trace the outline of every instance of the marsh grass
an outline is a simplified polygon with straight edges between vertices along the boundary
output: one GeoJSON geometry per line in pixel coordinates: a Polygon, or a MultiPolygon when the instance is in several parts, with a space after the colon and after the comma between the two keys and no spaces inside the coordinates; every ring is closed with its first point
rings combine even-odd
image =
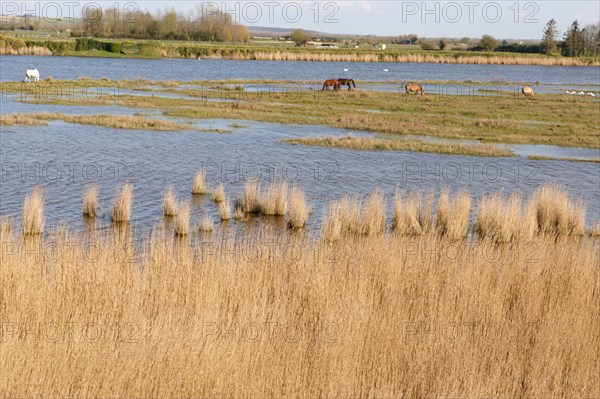
{"type": "Polygon", "coordinates": [[[279,181],[273,181],[264,191],[260,187],[257,189],[258,195],[258,206],[260,213],[266,216],[285,216],[287,210],[288,190],[288,183],[284,180],[279,181]]]}
{"type": "Polygon", "coordinates": [[[29,116],[25,114],[2,114],[0,117],[0,125],[11,126],[44,126],[49,125],[47,121],[37,119],[29,116]]]}
{"type": "Polygon", "coordinates": [[[91,183],[86,189],[84,193],[83,200],[83,215],[90,218],[95,218],[97,215],[98,201],[98,197],[99,187],[97,183],[91,183]]]}
{"type": "Polygon", "coordinates": [[[191,202],[187,201],[179,204],[179,209],[174,221],[174,228],[176,236],[185,236],[189,235],[190,226],[191,206],[191,202]]]}
{"type": "Polygon", "coordinates": [[[472,200],[470,194],[466,192],[460,193],[452,199],[448,190],[444,190],[439,194],[436,217],[436,230],[440,235],[445,236],[451,240],[456,240],[465,239],[468,233],[469,221],[472,200]]]}
{"type": "Polygon", "coordinates": [[[260,201],[261,195],[259,182],[255,181],[247,181],[244,186],[244,190],[237,203],[236,208],[240,208],[247,214],[256,214],[261,212],[261,205],[260,201]]]}
{"type": "Polygon", "coordinates": [[[469,155],[487,157],[508,157],[516,155],[511,150],[492,144],[465,144],[428,142],[416,139],[379,138],[373,137],[355,137],[350,135],[345,137],[318,137],[287,139],[284,142],[295,145],[303,145],[350,149],[357,150],[409,151],[414,152],[420,152],[444,154],[465,155],[469,155]]]}
{"type": "Polygon", "coordinates": [[[297,397],[358,398],[482,398],[600,398],[594,344],[600,341],[598,258],[597,243],[543,236],[516,251],[515,247],[482,241],[477,246],[449,241],[431,234],[412,241],[385,237],[348,237],[331,244],[299,238],[293,247],[277,233],[235,239],[230,252],[218,250],[207,253],[203,243],[156,234],[137,242],[106,232],[94,237],[94,245],[86,245],[88,238],[69,231],[40,239],[40,248],[70,255],[62,258],[25,250],[25,239],[0,230],[3,265],[0,269],[0,317],[4,321],[3,363],[0,391],[7,397],[59,397],[98,398],[151,397],[297,397]],[[90,343],[91,326],[108,329],[90,343]],[[248,257],[246,250],[262,243],[270,243],[248,257]],[[298,263],[290,263],[291,251],[302,256],[298,263]]]}
{"type": "Polygon", "coordinates": [[[209,216],[204,216],[201,220],[201,221],[199,225],[199,231],[202,232],[206,233],[210,233],[214,231],[214,223],[213,219],[209,216]]]}
{"type": "Polygon", "coordinates": [[[561,187],[554,185],[545,185],[538,188],[531,199],[535,212],[538,231],[545,234],[556,235],[571,235],[580,236],[585,233],[585,218],[586,210],[582,200],[573,200],[569,194],[561,187]]]}
{"type": "Polygon", "coordinates": [[[368,236],[374,236],[383,234],[385,232],[386,218],[386,205],[384,193],[380,190],[376,190],[366,200],[362,214],[361,225],[361,234],[368,236]]]}
{"type": "Polygon", "coordinates": [[[306,224],[310,214],[310,209],[308,205],[304,191],[298,186],[293,186],[290,191],[289,200],[288,219],[287,223],[289,228],[294,229],[303,228],[306,224]]]}
{"type": "Polygon", "coordinates": [[[45,222],[44,211],[44,204],[45,198],[43,190],[40,186],[36,186],[30,193],[25,196],[22,212],[22,231],[24,236],[43,234],[45,222]]]}
{"type": "Polygon", "coordinates": [[[122,187],[117,193],[113,201],[113,205],[111,211],[111,221],[118,223],[128,223],[131,217],[131,211],[133,200],[133,185],[129,183],[125,183],[122,187]]]}
{"type": "Polygon", "coordinates": [[[190,129],[190,126],[165,120],[145,117],[137,115],[75,115],[60,113],[32,113],[30,114],[11,114],[2,116],[2,124],[25,125],[29,126],[36,125],[47,125],[48,121],[58,120],[70,123],[74,123],[88,125],[93,125],[117,129],[153,130],[158,131],[170,131],[190,129]]]}
{"type": "Polygon", "coordinates": [[[484,195],[479,205],[473,230],[478,237],[488,239],[495,242],[501,243],[505,243],[513,241],[527,241],[533,238],[534,234],[540,231],[536,225],[535,212],[538,207],[535,205],[533,198],[524,205],[521,193],[513,193],[508,197],[501,191],[490,195],[484,195]]]}
{"type": "Polygon", "coordinates": [[[163,196],[163,216],[176,216],[179,210],[179,206],[176,194],[172,186],[170,186],[165,192],[163,196]]]}
{"type": "MultiPolygon", "coordinates": [[[[208,95],[204,87],[165,90],[193,97],[210,97],[238,102],[209,101],[197,108],[197,98],[144,97],[124,94],[117,97],[118,105],[147,110],[160,110],[165,116],[192,119],[220,118],[294,124],[321,125],[339,128],[385,133],[399,137],[410,134],[460,140],[477,138],[485,147],[475,148],[471,145],[459,143],[462,147],[448,146],[448,154],[471,154],[475,150],[487,157],[507,150],[496,144],[542,144],[572,147],[598,148],[598,138],[595,126],[595,113],[585,112],[594,106],[594,98],[567,98],[563,95],[538,95],[535,101],[526,101],[517,93],[495,98],[439,94],[428,95],[423,101],[396,93],[374,92],[344,92],[337,95],[326,95],[316,92],[271,93],[267,96],[262,93],[243,92],[244,100],[239,102],[239,92],[216,91],[208,95]]],[[[4,92],[28,94],[23,101],[33,101],[37,103],[67,105],[114,105],[115,96],[90,99],[57,95],[50,98],[36,96],[36,87],[57,91],[65,85],[73,85],[82,90],[91,87],[126,87],[131,84],[147,84],[134,81],[94,81],[67,81],[43,82],[42,86],[3,82],[1,88],[4,92]]],[[[390,140],[378,138],[373,142],[342,141],[334,144],[363,149],[390,149],[419,151],[418,146],[434,153],[444,153],[441,143],[409,143],[413,140],[390,140]]]]}
{"type": "Polygon", "coordinates": [[[231,207],[229,197],[225,194],[223,198],[218,204],[218,210],[219,216],[222,221],[227,221],[231,219],[232,218],[231,211],[231,207]]]}
{"type": "Polygon", "coordinates": [[[225,199],[226,195],[224,184],[220,184],[214,191],[212,194],[212,198],[214,202],[219,203],[220,203],[225,199]]]}
{"type": "Polygon", "coordinates": [[[195,195],[201,195],[208,194],[210,191],[206,183],[206,172],[205,170],[201,170],[196,173],[196,174],[193,180],[192,187],[192,194],[195,195]]]}

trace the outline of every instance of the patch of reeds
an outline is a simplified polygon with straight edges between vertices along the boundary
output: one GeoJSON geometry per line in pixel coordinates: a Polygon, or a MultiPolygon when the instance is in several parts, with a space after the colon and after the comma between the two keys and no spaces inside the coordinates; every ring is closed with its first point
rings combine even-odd
{"type": "Polygon", "coordinates": [[[218,202],[218,210],[219,216],[222,221],[227,221],[231,219],[232,217],[229,196],[225,195],[222,200],[223,201],[218,202]]]}
{"type": "Polygon", "coordinates": [[[223,184],[220,184],[214,191],[212,195],[213,202],[220,203],[226,198],[225,188],[223,184]]]}
{"type": "Polygon", "coordinates": [[[187,200],[186,202],[179,204],[179,209],[174,221],[174,226],[176,236],[188,236],[190,227],[191,203],[187,200]]]}
{"type": "Polygon", "coordinates": [[[122,187],[117,193],[113,201],[113,205],[111,211],[111,221],[118,223],[126,223],[130,221],[131,215],[131,211],[133,200],[133,185],[129,183],[125,183],[122,187]]]}
{"type": "Polygon", "coordinates": [[[264,190],[258,189],[258,206],[260,213],[266,216],[285,216],[287,209],[288,185],[286,180],[276,182],[272,182],[271,185],[264,190]]]}
{"type": "Polygon", "coordinates": [[[164,216],[176,216],[179,210],[179,206],[176,194],[172,186],[170,186],[165,192],[163,196],[163,212],[164,216]]]}
{"type": "Polygon", "coordinates": [[[208,233],[209,232],[213,232],[214,230],[214,223],[213,219],[209,216],[204,216],[201,221],[199,225],[199,231],[202,232],[208,233]]]}
{"type": "Polygon", "coordinates": [[[84,193],[83,200],[83,215],[84,215],[90,218],[94,218],[97,216],[98,200],[98,195],[99,189],[98,184],[92,182],[86,189],[84,193]]]}
{"type": "Polygon", "coordinates": [[[470,194],[466,192],[460,193],[452,199],[448,190],[443,190],[440,194],[438,201],[436,217],[436,229],[439,234],[453,240],[465,239],[468,233],[470,211],[472,202],[470,194]]]}
{"type": "Polygon", "coordinates": [[[287,223],[289,228],[295,229],[304,227],[306,224],[310,213],[310,209],[307,203],[306,197],[304,191],[298,186],[293,186],[290,193],[289,200],[288,219],[287,223]]]}
{"type": "Polygon", "coordinates": [[[535,219],[537,224],[537,228],[540,233],[554,235],[567,235],[580,236],[585,233],[585,220],[586,210],[582,200],[573,200],[569,194],[561,187],[554,185],[545,185],[538,188],[531,198],[532,205],[535,211],[535,219]]]}
{"type": "Polygon", "coordinates": [[[203,195],[209,193],[210,191],[207,185],[206,180],[206,172],[205,170],[201,170],[196,173],[196,174],[193,180],[192,187],[192,194],[195,195],[203,195]]]}
{"type": "Polygon", "coordinates": [[[30,193],[25,196],[22,212],[22,231],[25,236],[43,234],[45,222],[44,211],[44,202],[45,198],[43,190],[40,186],[36,186],[30,193]]]}
{"type": "Polygon", "coordinates": [[[467,144],[444,142],[432,142],[415,139],[393,138],[363,137],[357,137],[349,135],[344,137],[316,137],[289,139],[283,141],[295,145],[303,145],[350,149],[357,150],[376,150],[420,152],[446,154],[461,155],[468,155],[486,157],[508,157],[516,155],[511,150],[494,144],[467,144]]]}

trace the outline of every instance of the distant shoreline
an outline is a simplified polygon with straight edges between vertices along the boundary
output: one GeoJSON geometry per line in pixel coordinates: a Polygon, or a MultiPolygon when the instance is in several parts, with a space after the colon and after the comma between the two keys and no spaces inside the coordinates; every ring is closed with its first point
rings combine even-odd
{"type": "Polygon", "coordinates": [[[77,49],[75,40],[22,40],[3,37],[0,46],[0,55],[43,55],[108,58],[131,58],[154,59],[168,58],[287,61],[328,62],[409,63],[465,64],[476,65],[524,65],[547,66],[600,66],[600,59],[592,57],[554,57],[537,54],[486,52],[477,52],[461,50],[383,50],[342,48],[338,49],[304,48],[263,46],[255,44],[149,41],[111,41],[103,42],[94,39],[90,40],[101,46],[97,49],[77,49]]]}

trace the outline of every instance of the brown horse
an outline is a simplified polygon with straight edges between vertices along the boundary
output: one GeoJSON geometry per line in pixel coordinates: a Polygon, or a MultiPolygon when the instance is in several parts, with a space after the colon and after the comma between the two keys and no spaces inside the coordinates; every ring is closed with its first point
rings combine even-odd
{"type": "Polygon", "coordinates": [[[425,96],[425,92],[421,85],[419,84],[409,83],[405,85],[406,94],[412,93],[410,92],[417,94],[420,92],[421,94],[421,96],[425,96]]]}
{"type": "Polygon", "coordinates": [[[351,91],[352,89],[352,85],[355,89],[356,87],[356,85],[353,79],[348,79],[340,78],[342,79],[338,79],[339,85],[342,86],[348,86],[348,90],[351,91]]]}
{"type": "Polygon", "coordinates": [[[323,85],[322,91],[329,90],[329,87],[332,86],[334,91],[339,91],[340,87],[340,83],[339,80],[335,79],[328,79],[330,80],[326,80],[323,85]]]}

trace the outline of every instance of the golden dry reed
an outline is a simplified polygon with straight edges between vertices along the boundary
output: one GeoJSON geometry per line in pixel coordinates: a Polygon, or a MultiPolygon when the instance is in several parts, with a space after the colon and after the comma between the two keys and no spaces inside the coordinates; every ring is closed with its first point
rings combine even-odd
{"type": "Polygon", "coordinates": [[[258,206],[261,214],[268,216],[285,216],[287,209],[288,185],[286,180],[276,182],[272,182],[270,186],[265,191],[258,190],[259,195],[258,198],[259,205],[258,206]]]}
{"type": "Polygon", "coordinates": [[[202,170],[197,172],[193,180],[192,189],[192,194],[195,195],[201,195],[206,194],[210,191],[209,190],[206,183],[206,170],[202,170]]]}
{"type": "Polygon", "coordinates": [[[598,241],[541,235],[525,245],[497,245],[484,239],[473,245],[453,242],[434,234],[414,238],[385,236],[341,239],[335,243],[295,240],[292,245],[278,233],[237,239],[231,247],[221,248],[228,240],[214,239],[215,250],[206,251],[206,245],[159,234],[143,240],[142,245],[115,245],[109,231],[91,238],[68,232],[40,241],[38,254],[25,245],[25,240],[2,229],[0,239],[3,263],[0,269],[0,318],[2,324],[0,393],[5,397],[148,398],[218,397],[397,398],[600,398],[596,347],[600,339],[600,290],[598,241]]]}
{"type": "Polygon", "coordinates": [[[218,204],[218,210],[219,216],[222,221],[227,221],[231,219],[232,218],[231,211],[230,201],[228,196],[224,195],[223,199],[218,204]]]}
{"type": "Polygon", "coordinates": [[[225,190],[225,188],[223,184],[220,184],[215,190],[213,193],[212,197],[213,199],[216,203],[219,203],[223,201],[226,195],[225,190]]]}
{"type": "Polygon", "coordinates": [[[534,194],[531,200],[535,209],[535,215],[539,231],[543,233],[561,235],[583,235],[585,232],[585,208],[581,200],[574,201],[563,188],[553,185],[546,185],[539,188],[534,194]]]}
{"type": "Polygon", "coordinates": [[[174,226],[176,236],[185,236],[189,235],[190,225],[191,203],[188,201],[183,203],[179,204],[179,209],[174,221],[174,226]]]}
{"type": "Polygon", "coordinates": [[[260,187],[258,182],[254,181],[247,181],[245,184],[243,193],[239,199],[236,207],[240,207],[245,213],[249,214],[253,214],[260,213],[261,209],[260,202],[260,187]]]}
{"type": "Polygon", "coordinates": [[[175,191],[171,185],[165,192],[163,196],[163,212],[164,216],[176,216],[179,210],[179,206],[175,191]]]}
{"type": "Polygon", "coordinates": [[[98,196],[99,188],[97,183],[91,183],[86,189],[84,193],[83,200],[83,215],[84,215],[90,218],[95,218],[97,214],[98,202],[98,196]]]}
{"type": "Polygon", "coordinates": [[[214,223],[213,219],[209,216],[204,216],[201,221],[199,226],[199,230],[202,232],[212,232],[214,229],[214,223]]]}
{"type": "Polygon", "coordinates": [[[113,201],[113,205],[111,211],[111,221],[119,223],[126,223],[130,221],[131,215],[131,211],[133,199],[133,185],[129,183],[125,183],[116,195],[113,201]]]}
{"type": "Polygon", "coordinates": [[[397,235],[419,235],[426,234],[432,231],[434,227],[434,216],[433,212],[434,192],[431,191],[425,194],[421,191],[410,193],[405,202],[398,190],[394,202],[392,223],[392,227],[397,235]]]}
{"type": "Polygon", "coordinates": [[[466,192],[459,193],[455,198],[451,198],[450,194],[448,190],[443,190],[440,195],[438,201],[436,219],[436,227],[437,231],[440,235],[445,236],[452,240],[458,240],[466,238],[468,232],[470,211],[472,202],[470,194],[466,192]]]}
{"type": "Polygon", "coordinates": [[[302,228],[306,225],[308,218],[310,214],[310,209],[307,203],[305,194],[299,186],[293,186],[291,190],[289,198],[288,219],[287,223],[289,228],[294,229],[302,228]]]}
{"type": "Polygon", "coordinates": [[[379,54],[365,53],[361,54],[337,52],[333,53],[311,52],[282,52],[256,52],[248,54],[238,54],[237,59],[250,59],[276,61],[300,61],[323,62],[362,62],[411,63],[478,64],[483,65],[532,65],[555,66],[585,66],[598,65],[597,60],[588,60],[568,57],[522,56],[462,56],[451,56],[424,54],[379,54]]]}
{"type": "Polygon", "coordinates": [[[24,235],[34,235],[43,234],[45,222],[44,211],[44,193],[41,186],[35,186],[32,192],[26,195],[24,200],[22,212],[22,230],[24,235]]]}

